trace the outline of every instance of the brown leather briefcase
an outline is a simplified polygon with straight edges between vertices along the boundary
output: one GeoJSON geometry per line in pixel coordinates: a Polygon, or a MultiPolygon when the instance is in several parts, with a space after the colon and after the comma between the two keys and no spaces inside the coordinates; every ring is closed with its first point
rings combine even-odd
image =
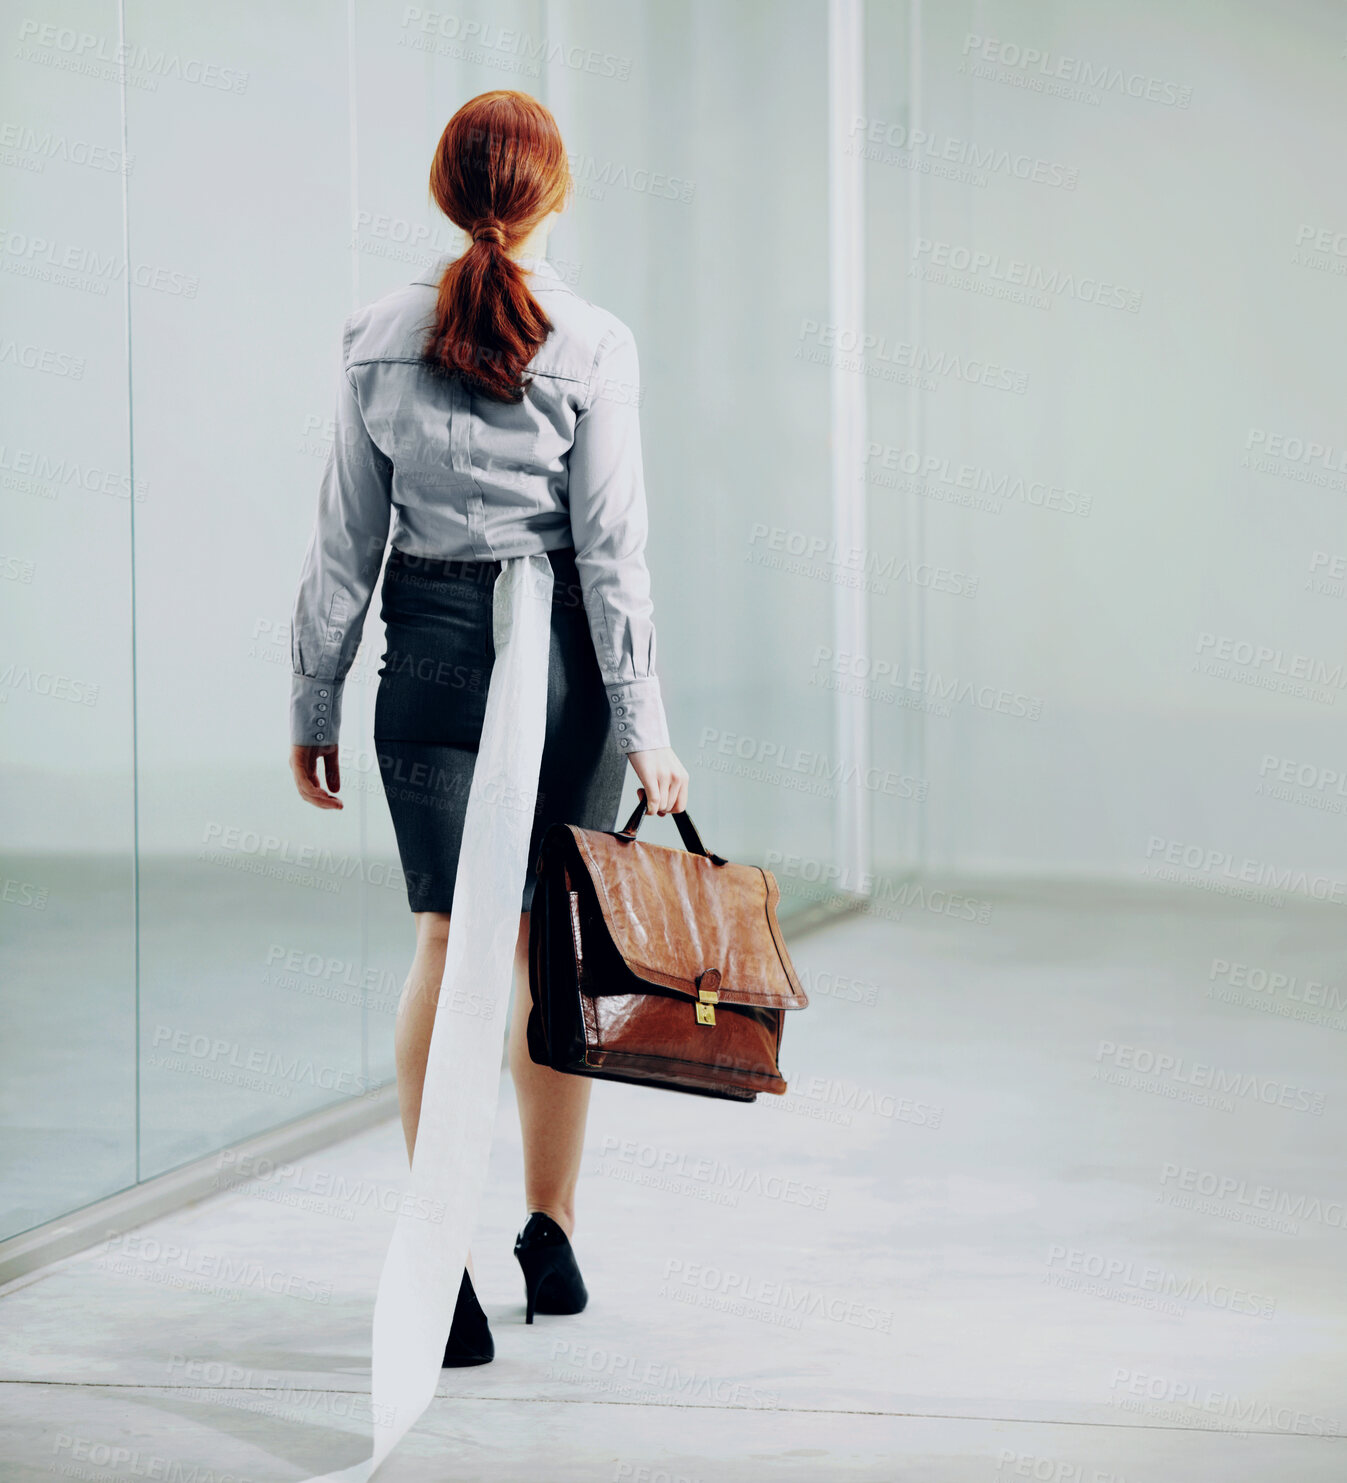
{"type": "Polygon", "coordinates": [[[785,1093],[786,1085],[777,1066],[784,1012],[809,1003],[783,943],[776,912],[780,889],[770,871],[729,861],[706,850],[686,812],[673,814],[685,851],[638,842],[635,834],[646,811],[642,801],[621,831],[596,831],[559,823],[548,827],[540,847],[529,934],[531,1006],[526,1028],[530,1059],[560,1071],[740,1101],[754,1101],[758,1092],[785,1093]]]}

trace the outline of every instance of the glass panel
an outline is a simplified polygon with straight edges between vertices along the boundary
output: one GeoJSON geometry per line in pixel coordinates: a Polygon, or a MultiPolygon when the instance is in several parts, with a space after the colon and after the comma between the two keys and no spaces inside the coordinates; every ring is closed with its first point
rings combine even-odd
{"type": "Polygon", "coordinates": [[[266,19],[227,9],[171,8],[129,0],[128,35],[137,52],[127,96],[135,164],[130,206],[132,244],[147,273],[133,304],[136,463],[154,494],[136,531],[141,761],[141,1017],[143,1172],[147,1176],[360,1091],[365,1085],[360,987],[368,893],[391,889],[368,881],[362,849],[367,795],[350,786],[344,811],[321,812],[300,802],[288,772],[289,613],[313,516],[336,380],[341,323],[350,306],[347,44],[345,12],[314,1],[271,10],[266,19]]]}
{"type": "Polygon", "coordinates": [[[991,27],[973,6],[924,6],[919,61],[921,114],[908,112],[904,13],[873,7],[870,55],[890,70],[872,78],[869,130],[874,328],[936,356],[911,417],[874,399],[873,432],[897,468],[891,528],[920,508],[925,563],[964,578],[962,592],[924,588],[925,645],[912,662],[960,687],[946,714],[926,713],[930,868],[1171,879],[1194,888],[1216,887],[1225,868],[1337,879],[1342,851],[1332,791],[1343,734],[1342,410],[1345,390],[1337,320],[1343,252],[1331,226],[1345,176],[1341,153],[1316,146],[1341,123],[1341,40],[1324,27],[1288,30],[1285,12],[1242,3],[1199,33],[1174,28],[1164,7],[1121,10],[1001,4],[991,27]],[[901,485],[910,455],[931,471],[901,485]]]}
{"type": "MultiPolygon", "coordinates": [[[[115,71],[102,61],[116,48],[116,7],[90,0],[15,22],[0,61],[0,87],[6,100],[0,154],[6,202],[0,242],[0,510],[0,618],[6,638],[0,665],[0,936],[6,1004],[0,1055],[0,1118],[6,1130],[0,1237],[27,1229],[131,1184],[136,1178],[133,742],[130,607],[131,472],[127,427],[121,113],[115,71]]],[[[138,515],[149,502],[145,481],[137,476],[138,515]]]]}
{"type": "MultiPolygon", "coordinates": [[[[694,776],[693,811],[714,847],[737,858],[830,860],[837,807],[832,705],[810,657],[831,632],[835,573],[799,571],[776,554],[829,536],[826,375],[795,353],[801,327],[827,305],[824,9],[747,3],[728,18],[694,5],[616,12],[606,5],[517,4],[474,31],[389,4],[359,4],[349,16],[312,2],[269,17],[265,31],[226,12],[176,13],[128,0],[124,92],[132,170],[123,214],[115,9],[68,6],[57,28],[38,22],[5,64],[23,121],[11,156],[15,230],[4,243],[17,355],[0,364],[10,382],[4,598],[24,639],[5,678],[8,710],[6,938],[17,982],[45,983],[53,965],[72,988],[19,1001],[13,1123],[35,1127],[22,1156],[50,1188],[17,1171],[20,1227],[366,1088],[392,1074],[392,1017],[412,941],[397,853],[369,737],[381,641],[377,599],[346,698],[342,813],[320,814],[298,801],[286,767],[289,616],[328,446],[342,316],[413,276],[456,238],[425,197],[431,149],[462,100],[504,82],[545,98],[565,130],[580,191],[550,254],[569,282],[631,323],[642,351],[652,570],[674,740],[694,776]],[[746,97],[762,125],[754,172],[743,172],[722,150],[746,97]],[[89,282],[37,276],[30,236],[52,244],[89,282]],[[65,64],[81,36],[95,36],[110,66],[65,64]],[[121,257],[124,222],[130,239],[130,369],[121,257]],[[70,1052],[69,1023],[88,1026],[89,1057],[70,1052]],[[73,486],[30,470],[83,469],[73,486]]],[[[649,837],[676,843],[667,821],[649,837]]]]}
{"type": "MultiPolygon", "coordinates": [[[[728,857],[772,864],[783,889],[783,916],[802,900],[833,857],[838,785],[831,695],[818,683],[815,650],[832,643],[834,585],[846,575],[835,562],[801,560],[802,548],[831,540],[828,373],[798,354],[802,324],[827,317],[826,6],[801,2],[575,8],[569,40],[617,59],[614,78],[558,67],[548,73],[548,99],[563,129],[577,182],[576,201],[554,231],[552,255],[577,288],[623,318],[635,332],[643,373],[642,429],[651,526],[649,554],[659,636],[659,662],[676,748],[691,775],[689,810],[709,846],[728,857]],[[753,120],[751,155],[726,144],[742,137],[745,117],[753,120]]],[[[644,825],[659,843],[678,844],[671,820],[644,825]]]]}

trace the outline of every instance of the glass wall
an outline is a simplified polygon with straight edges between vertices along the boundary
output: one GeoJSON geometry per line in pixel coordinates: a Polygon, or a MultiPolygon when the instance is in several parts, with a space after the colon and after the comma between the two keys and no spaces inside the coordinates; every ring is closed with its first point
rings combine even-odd
{"type": "MultiPolygon", "coordinates": [[[[1342,29],[1324,6],[1198,5],[1180,26],[1170,5],[903,2],[867,8],[867,109],[855,136],[866,160],[870,394],[869,532],[875,552],[910,551],[926,568],[897,654],[904,687],[884,686],[873,708],[876,752],[912,756],[911,721],[892,702],[919,703],[927,793],[920,858],[930,872],[1171,880],[1209,890],[1236,876],[1347,897],[1340,861],[1347,624],[1343,515],[1347,384],[1340,348],[1344,282],[1343,152],[1322,146],[1347,126],[1342,29]]],[[[892,620],[876,602],[872,632],[892,620]]]]}
{"type": "MultiPolygon", "coordinates": [[[[136,260],[126,271],[123,194],[138,161],[123,148],[120,88],[93,55],[82,69],[35,23],[9,22],[0,65],[5,107],[0,161],[6,195],[0,237],[0,510],[0,604],[4,632],[0,676],[0,936],[4,954],[3,1075],[2,1233],[25,1229],[126,1186],[137,1178],[137,1111],[132,529],[161,491],[135,472],[128,432],[127,299],[140,297],[136,260]]],[[[62,24],[71,34],[115,41],[118,15],[111,0],[62,6],[62,24]]]]}
{"type": "Polygon", "coordinates": [[[1344,708],[1343,374],[1336,315],[1347,255],[1342,220],[1343,40],[1327,9],[1206,4],[1176,27],[1171,7],[821,0],[535,0],[435,10],[377,0],[175,9],[136,0],[65,0],[9,24],[0,161],[7,198],[0,233],[0,605],[0,924],[5,996],[0,1085],[6,1131],[1,1235],[25,1230],[238,1140],[365,1093],[392,1077],[392,1020],[413,939],[370,733],[382,641],[375,602],[345,704],[342,812],[306,808],[288,778],[289,615],[328,448],[342,319],[458,244],[427,198],[428,160],[447,117],[473,93],[513,85],[546,100],[565,132],[578,192],[550,250],[564,279],[632,324],[640,348],[653,584],[673,740],[692,773],[691,812],[713,849],[775,867],[789,911],[857,861],[842,824],[863,806],[873,910],[900,909],[911,876],[1095,875],[1217,889],[1232,872],[1293,894],[1336,893],[1344,708]],[[859,159],[860,311],[839,315],[836,179],[859,159]],[[838,386],[864,388],[858,481],[837,488],[838,386]],[[838,509],[865,538],[859,623],[841,632],[838,595],[854,578],[838,509]],[[863,14],[854,90],[828,63],[839,15],[863,14]],[[857,774],[838,707],[862,718],[857,774]]]}
{"type": "MultiPolygon", "coordinates": [[[[830,533],[827,375],[797,352],[801,328],[828,308],[827,7],[821,3],[479,4],[451,14],[369,0],[338,8],[308,0],[216,10],[62,2],[18,28],[3,63],[9,110],[0,383],[3,387],[3,754],[4,1118],[9,1135],[1,1236],[19,1232],[247,1137],[369,1091],[392,1077],[392,1022],[414,935],[370,736],[382,639],[376,599],[347,692],[341,758],[345,809],[324,813],[300,803],[288,773],[289,616],[331,434],[341,323],[349,310],[409,281],[458,239],[426,194],[430,155],[447,118],[468,96],[503,85],[531,92],[553,107],[566,138],[578,192],[549,249],[566,281],[631,324],[641,353],[652,578],[672,739],[692,774],[691,812],[711,847],[741,860],[797,854],[820,871],[832,856],[838,791],[832,697],[806,661],[831,636],[834,583],[780,561],[781,552],[830,533]]],[[[656,821],[649,837],[676,844],[671,821],[656,821]]]]}

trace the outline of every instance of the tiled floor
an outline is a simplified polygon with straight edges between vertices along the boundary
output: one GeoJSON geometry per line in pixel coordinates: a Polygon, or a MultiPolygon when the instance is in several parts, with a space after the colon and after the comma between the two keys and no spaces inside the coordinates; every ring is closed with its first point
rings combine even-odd
{"type": "MultiPolygon", "coordinates": [[[[595,1087],[576,1249],[593,1297],[584,1315],[523,1323],[522,1285],[509,1246],[522,1217],[519,1131],[505,1077],[489,1190],[473,1258],[498,1349],[493,1365],[445,1374],[438,1398],[379,1479],[733,1483],[756,1479],[1126,1483],[1322,1483],[1347,1478],[1347,1291],[1342,1280],[1345,1016],[1305,1004],[1307,984],[1347,982],[1335,909],[1293,904],[1261,910],[1178,894],[998,887],[985,924],[912,905],[899,918],[855,917],[802,940],[794,950],[814,1003],[787,1025],[783,1061],[793,1092],[743,1108],[609,1084],[595,1087]],[[1278,971],[1294,983],[1270,991],[1224,963],[1278,971]]],[[[368,1334],[372,1301],[404,1166],[399,1130],[389,1123],[21,1282],[0,1297],[3,1483],[49,1478],[292,1481],[368,1456],[368,1334]]]]}

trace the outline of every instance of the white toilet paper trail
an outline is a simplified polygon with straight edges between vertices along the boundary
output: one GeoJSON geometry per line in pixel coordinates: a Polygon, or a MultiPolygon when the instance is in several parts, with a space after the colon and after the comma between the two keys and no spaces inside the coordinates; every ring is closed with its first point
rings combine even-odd
{"type": "MultiPolygon", "coordinates": [[[[494,662],[466,812],[440,994],[432,1031],[410,1182],[380,1277],[373,1322],[371,1405],[373,1420],[373,1457],[344,1470],[312,1479],[309,1483],[367,1483],[433,1400],[488,1166],[498,1096],[501,1058],[545,727],[553,572],[546,554],[505,559],[493,589],[494,662]],[[443,1207],[446,1219],[438,1225],[408,1212],[443,1207]]],[[[446,1457],[445,1478],[455,1477],[454,1458],[446,1457]]]]}

